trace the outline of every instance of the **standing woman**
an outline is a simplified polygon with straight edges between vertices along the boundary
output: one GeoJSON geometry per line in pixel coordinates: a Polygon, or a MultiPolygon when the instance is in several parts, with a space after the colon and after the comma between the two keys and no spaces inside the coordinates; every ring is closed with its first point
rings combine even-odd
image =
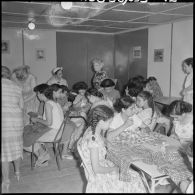
{"type": "Polygon", "coordinates": [[[188,58],[184,60],[182,66],[183,66],[183,70],[187,75],[184,82],[184,87],[182,91],[181,92],[182,96],[183,94],[183,101],[185,101],[192,104],[193,106],[193,58],[188,58]]]}
{"type": "Polygon", "coordinates": [[[3,177],[2,186],[2,190],[4,191],[8,191],[9,189],[10,182],[9,177],[9,162],[13,161],[14,163],[15,169],[15,173],[18,180],[19,180],[20,174],[20,169],[19,171],[21,157],[22,159],[23,157],[23,126],[24,128],[23,119],[23,105],[22,88],[21,88],[16,84],[12,81],[10,80],[11,76],[11,72],[10,71],[6,66],[2,66],[2,137],[1,142],[2,140],[1,146],[2,152],[1,150],[2,172],[3,177]]]}
{"type": "Polygon", "coordinates": [[[97,58],[95,58],[94,60],[93,58],[92,64],[92,68],[94,72],[94,74],[92,78],[92,87],[98,89],[98,91],[101,87],[100,85],[103,80],[107,78],[108,78],[106,71],[103,70],[104,65],[103,61],[97,58]]]}
{"type": "Polygon", "coordinates": [[[64,85],[68,87],[68,85],[67,81],[63,78],[62,79],[63,73],[63,67],[57,67],[53,69],[52,72],[53,76],[48,80],[47,84],[50,85],[55,84],[64,85]]]}
{"type": "Polygon", "coordinates": [[[30,73],[30,67],[26,65],[25,66],[21,66],[14,70],[12,75],[12,79],[21,87],[22,87],[22,91],[24,102],[24,123],[25,125],[29,124],[29,117],[28,113],[31,112],[37,112],[39,103],[35,93],[33,90],[34,88],[37,84],[36,77],[30,73]]]}

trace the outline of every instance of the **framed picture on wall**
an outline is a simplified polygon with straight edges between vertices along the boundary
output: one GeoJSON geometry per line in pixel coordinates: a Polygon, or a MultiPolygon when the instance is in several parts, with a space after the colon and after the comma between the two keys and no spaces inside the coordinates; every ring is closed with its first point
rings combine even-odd
{"type": "Polygon", "coordinates": [[[164,49],[154,49],[154,62],[163,62],[164,58],[164,49]]]}
{"type": "Polygon", "coordinates": [[[141,57],[141,46],[135,46],[137,47],[133,47],[133,58],[137,58],[140,59],[141,57]]]}
{"type": "Polygon", "coordinates": [[[10,45],[9,40],[2,40],[2,53],[6,53],[9,54],[10,52],[10,45]]]}
{"type": "Polygon", "coordinates": [[[45,51],[45,49],[36,49],[36,60],[46,60],[45,51]]]}

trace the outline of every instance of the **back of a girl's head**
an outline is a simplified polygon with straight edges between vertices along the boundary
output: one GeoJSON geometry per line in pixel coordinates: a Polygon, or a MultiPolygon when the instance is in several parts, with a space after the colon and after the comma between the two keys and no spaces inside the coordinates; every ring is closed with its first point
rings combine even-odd
{"type": "Polygon", "coordinates": [[[162,111],[163,114],[167,116],[174,115],[182,115],[184,113],[188,113],[192,111],[192,105],[190,103],[180,100],[176,100],[172,102],[167,108],[162,111]]]}
{"type": "Polygon", "coordinates": [[[45,83],[41,84],[40,84],[36,86],[35,86],[33,90],[35,91],[33,92],[40,92],[38,93],[43,94],[46,89],[49,88],[49,85],[45,83]]]}
{"type": "Polygon", "coordinates": [[[94,124],[95,125],[101,120],[106,121],[108,119],[113,117],[114,115],[114,111],[110,108],[108,106],[102,105],[98,105],[100,106],[97,106],[93,108],[89,111],[87,119],[88,121],[89,126],[93,126],[94,128],[94,124]]]}
{"type": "Polygon", "coordinates": [[[135,104],[135,102],[132,98],[128,96],[125,96],[121,98],[116,100],[116,101],[113,106],[115,110],[119,113],[123,110],[121,109],[126,109],[130,107],[134,102],[135,104]]]}
{"type": "Polygon", "coordinates": [[[88,86],[84,81],[79,81],[81,82],[75,82],[77,83],[73,84],[72,88],[77,94],[79,90],[87,90],[88,86]]]}
{"type": "Polygon", "coordinates": [[[64,93],[66,91],[68,94],[70,91],[67,86],[63,85],[60,85],[61,90],[62,88],[62,93],[64,93]]]}
{"type": "Polygon", "coordinates": [[[102,98],[103,96],[104,95],[95,88],[89,88],[86,92],[86,96],[90,96],[90,95],[102,98]]]}
{"type": "Polygon", "coordinates": [[[128,88],[128,95],[133,98],[136,98],[137,96],[142,90],[141,88],[133,87],[132,88],[128,88]]]}
{"type": "Polygon", "coordinates": [[[44,92],[45,97],[50,100],[53,100],[53,93],[55,90],[55,92],[59,90],[60,89],[61,89],[60,85],[58,84],[53,84],[49,86],[44,92]]]}
{"type": "Polygon", "coordinates": [[[115,84],[113,80],[111,79],[105,79],[101,82],[100,86],[104,88],[108,87],[112,87],[116,85],[115,84]]]}
{"type": "Polygon", "coordinates": [[[184,63],[188,65],[188,66],[192,66],[193,69],[193,58],[191,57],[186,59],[182,62],[184,63]]]}

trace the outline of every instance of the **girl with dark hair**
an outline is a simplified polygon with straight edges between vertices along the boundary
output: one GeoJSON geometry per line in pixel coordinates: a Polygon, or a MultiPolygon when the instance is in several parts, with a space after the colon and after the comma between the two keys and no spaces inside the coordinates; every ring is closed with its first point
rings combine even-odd
{"type": "Polygon", "coordinates": [[[115,103],[116,99],[120,98],[120,93],[119,91],[115,89],[115,84],[113,80],[111,79],[104,79],[101,83],[100,87],[101,86],[102,88],[104,88],[99,91],[103,94],[105,100],[110,99],[108,100],[112,101],[113,105],[115,103]]]}
{"type": "MultiPolygon", "coordinates": [[[[45,89],[42,93],[38,92],[37,95],[40,101],[44,101],[45,104],[44,109],[44,113],[42,118],[36,117],[32,117],[31,119],[32,123],[40,123],[50,128],[50,130],[42,135],[38,140],[41,142],[41,141],[45,142],[51,140],[53,140],[62,123],[64,119],[64,116],[63,111],[59,103],[57,103],[57,99],[60,97],[61,93],[62,90],[58,84],[53,84],[45,89]]],[[[38,143],[37,142],[34,146],[34,150],[35,154],[38,158],[35,165],[37,166],[41,166],[46,163],[47,164],[50,157],[48,151],[44,148],[38,143]]],[[[25,150],[32,152],[32,148],[31,146],[29,147],[25,147],[25,150]]]]}
{"type": "Polygon", "coordinates": [[[151,93],[152,93],[154,99],[162,97],[163,95],[162,91],[158,83],[156,78],[152,76],[150,77],[146,80],[144,90],[149,91],[151,93]]]}
{"type": "Polygon", "coordinates": [[[174,101],[170,106],[170,116],[174,118],[173,123],[173,127],[171,130],[171,135],[170,137],[177,139],[181,142],[182,145],[184,145],[188,142],[193,140],[193,119],[192,106],[190,103],[182,101],[174,101]]]}
{"type": "Polygon", "coordinates": [[[182,97],[183,95],[183,100],[192,104],[193,104],[193,58],[188,58],[184,60],[182,66],[183,66],[183,70],[187,75],[185,79],[183,90],[181,92],[182,97]]]}
{"type": "Polygon", "coordinates": [[[148,91],[143,91],[138,94],[136,101],[136,105],[131,103],[127,110],[128,111],[125,117],[121,118],[119,116],[119,118],[116,123],[115,121],[114,123],[114,119],[110,127],[111,128],[107,135],[109,140],[111,140],[123,132],[128,133],[132,133],[130,132],[135,131],[139,128],[141,129],[145,129],[148,131],[152,131],[156,125],[157,115],[156,113],[152,96],[148,91]]]}
{"type": "Polygon", "coordinates": [[[112,120],[114,113],[112,109],[104,105],[99,105],[92,109],[89,113],[88,118],[88,122],[89,126],[84,135],[81,141],[81,150],[88,169],[88,175],[86,175],[87,181],[86,193],[112,193],[112,192],[116,193],[145,192],[145,190],[138,173],[130,169],[130,173],[132,176],[132,182],[124,182],[119,180],[119,168],[110,161],[106,159],[106,147],[104,141],[104,133],[108,128],[112,120]]]}
{"type": "Polygon", "coordinates": [[[112,108],[113,106],[112,102],[108,100],[104,100],[103,95],[102,93],[95,88],[91,88],[87,90],[86,95],[86,96],[91,104],[91,109],[99,105],[104,105],[108,106],[112,108]]]}

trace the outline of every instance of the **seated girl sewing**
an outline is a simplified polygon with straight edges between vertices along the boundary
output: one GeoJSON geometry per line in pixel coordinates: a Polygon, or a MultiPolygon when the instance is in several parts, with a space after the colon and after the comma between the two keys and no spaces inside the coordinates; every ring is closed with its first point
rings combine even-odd
{"type": "Polygon", "coordinates": [[[129,113],[128,114],[124,119],[120,120],[120,122],[117,122],[117,125],[116,124],[116,122],[113,120],[110,126],[110,131],[108,131],[107,139],[111,140],[113,139],[120,134],[125,131],[131,132],[137,130],[138,128],[148,130],[146,131],[151,131],[155,128],[154,127],[156,124],[157,115],[155,111],[155,108],[152,96],[149,92],[145,91],[143,91],[139,93],[136,99],[136,107],[133,103],[128,109],[129,113]],[[126,126],[125,119],[126,118],[127,121],[129,121],[129,125],[128,129],[126,126]]]}

